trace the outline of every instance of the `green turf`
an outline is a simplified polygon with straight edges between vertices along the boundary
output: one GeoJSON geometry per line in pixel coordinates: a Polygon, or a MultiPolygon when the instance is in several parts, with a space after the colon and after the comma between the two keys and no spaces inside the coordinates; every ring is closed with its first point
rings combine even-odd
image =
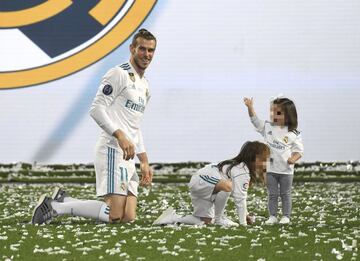
{"type": "MultiPolygon", "coordinates": [[[[56,172],[56,171],[47,173],[39,172],[24,173],[23,171],[15,174],[11,173],[0,173],[0,183],[28,183],[26,184],[35,183],[95,183],[96,181],[95,174],[91,172],[56,172]]],[[[360,176],[357,172],[355,176],[348,173],[340,172],[336,172],[336,174],[331,174],[327,173],[323,175],[311,175],[307,173],[297,173],[294,178],[294,182],[360,182],[360,176]]],[[[178,175],[170,174],[164,174],[160,175],[156,174],[158,175],[154,175],[153,181],[156,183],[187,183],[190,181],[191,175],[183,174],[178,175]]]]}
{"type": "MultiPolygon", "coordinates": [[[[67,164],[63,165],[59,164],[41,165],[17,162],[12,164],[0,164],[0,183],[65,183],[95,183],[95,172],[93,164],[67,164]]],[[[305,163],[295,164],[294,182],[360,182],[360,173],[359,162],[340,162],[326,163],[317,162],[313,163],[305,163]]],[[[167,183],[185,183],[189,182],[191,175],[206,164],[206,162],[183,162],[181,163],[152,163],[151,166],[154,171],[154,182],[167,183]]],[[[136,164],[138,173],[140,173],[139,164],[136,164]]]]}
{"type": "MultiPolygon", "coordinates": [[[[168,206],[173,206],[181,214],[191,213],[191,208],[186,184],[155,184],[149,195],[139,197],[137,222],[131,225],[120,225],[98,224],[93,221],[75,217],[66,217],[58,218],[48,225],[34,226],[29,224],[32,210],[39,196],[43,193],[51,193],[56,184],[21,185],[17,184],[0,184],[0,260],[12,259],[17,260],[180,260],[188,259],[197,260],[339,260],[359,260],[358,253],[360,238],[360,183],[306,183],[293,185],[293,213],[292,224],[287,226],[274,225],[270,227],[262,224],[266,216],[266,193],[264,188],[254,187],[249,190],[248,210],[257,216],[256,225],[245,228],[223,228],[211,225],[198,227],[182,226],[159,227],[150,225],[168,206]],[[350,246],[356,244],[355,248],[350,246]]],[[[65,189],[73,196],[86,199],[95,199],[95,184],[68,184],[65,189]]],[[[233,203],[230,200],[227,210],[228,215],[235,220],[236,215],[233,203]]]]}

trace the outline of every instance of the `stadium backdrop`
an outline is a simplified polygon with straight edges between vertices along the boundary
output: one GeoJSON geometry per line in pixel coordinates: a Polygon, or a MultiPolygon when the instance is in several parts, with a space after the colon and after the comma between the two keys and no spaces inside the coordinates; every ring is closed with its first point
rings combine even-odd
{"type": "Polygon", "coordinates": [[[144,0],[90,0],[86,1],[66,0],[3,0],[0,4],[0,162],[87,163],[93,161],[93,148],[100,131],[87,112],[102,76],[109,68],[128,60],[128,48],[132,33],[144,26],[158,37],[156,56],[146,74],[151,84],[152,97],[143,124],[145,143],[152,161],[162,162],[191,161],[216,161],[234,156],[245,140],[261,139],[251,126],[242,100],[243,96],[253,96],[258,115],[268,119],[270,97],[281,93],[295,100],[299,116],[299,128],[303,136],[305,147],[304,161],[342,161],[360,158],[359,120],[360,76],[360,3],[355,0],[314,1],[308,0],[293,2],[274,0],[247,1],[243,0],[206,1],[144,0]]]}

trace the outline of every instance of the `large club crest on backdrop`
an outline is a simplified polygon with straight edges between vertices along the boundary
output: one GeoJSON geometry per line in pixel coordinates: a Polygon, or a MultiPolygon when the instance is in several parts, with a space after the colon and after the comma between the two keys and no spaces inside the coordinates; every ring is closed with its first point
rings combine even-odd
{"type": "Polygon", "coordinates": [[[78,71],[90,65],[104,57],[125,41],[137,28],[144,20],[150,12],[157,0],[89,0],[85,1],[73,0],[30,0],[26,1],[14,0],[2,0],[0,6],[0,88],[15,88],[39,84],[58,79],[78,71]]]}

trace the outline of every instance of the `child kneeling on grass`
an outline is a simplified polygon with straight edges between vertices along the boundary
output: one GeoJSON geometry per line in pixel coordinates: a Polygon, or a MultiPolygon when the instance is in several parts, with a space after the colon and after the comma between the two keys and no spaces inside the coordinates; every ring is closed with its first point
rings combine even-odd
{"type": "Polygon", "coordinates": [[[225,226],[237,226],[238,224],[227,218],[224,214],[225,209],[229,196],[233,196],[237,210],[240,225],[245,226],[253,222],[247,213],[247,206],[246,202],[247,196],[247,192],[249,185],[259,181],[264,184],[264,176],[266,165],[270,152],[268,146],[258,141],[247,142],[243,145],[239,154],[232,159],[225,160],[217,164],[210,164],[199,170],[192,177],[190,181],[189,186],[192,204],[194,210],[192,215],[182,216],[178,215],[171,207],[164,211],[153,224],[158,225],[181,223],[195,225],[204,223],[209,224],[214,220],[214,224],[225,226]]]}

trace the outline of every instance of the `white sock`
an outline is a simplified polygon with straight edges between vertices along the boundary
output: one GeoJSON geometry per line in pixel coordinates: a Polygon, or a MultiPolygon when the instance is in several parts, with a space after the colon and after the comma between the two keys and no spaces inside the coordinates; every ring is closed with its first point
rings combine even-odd
{"type": "Polygon", "coordinates": [[[109,222],[109,218],[110,208],[107,204],[101,201],[91,200],[75,200],[77,201],[66,202],[62,203],[54,201],[51,202],[51,205],[58,215],[69,215],[90,218],[106,222],[109,222]]]}
{"type": "Polygon", "coordinates": [[[231,192],[227,192],[222,191],[218,192],[215,198],[214,204],[215,208],[215,221],[219,220],[224,213],[227,202],[230,196],[231,192]]]}
{"type": "Polygon", "coordinates": [[[180,217],[175,221],[181,223],[185,224],[194,225],[198,225],[203,223],[199,217],[196,217],[192,215],[185,215],[187,216],[180,217]]]}

